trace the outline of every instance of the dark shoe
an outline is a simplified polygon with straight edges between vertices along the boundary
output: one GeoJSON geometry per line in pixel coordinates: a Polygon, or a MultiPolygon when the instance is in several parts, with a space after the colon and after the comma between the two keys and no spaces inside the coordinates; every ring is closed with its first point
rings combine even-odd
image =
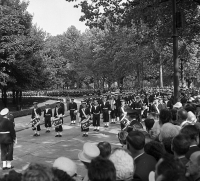
{"type": "Polygon", "coordinates": [[[85,137],[88,137],[88,134],[86,134],[85,137]]]}
{"type": "Polygon", "coordinates": [[[97,131],[97,129],[95,129],[92,131],[97,131]]]}
{"type": "Polygon", "coordinates": [[[46,130],[46,134],[47,133],[50,131],[46,130]]]}
{"type": "Polygon", "coordinates": [[[82,137],[86,137],[85,133],[84,135],[83,133],[82,137]]]}
{"type": "Polygon", "coordinates": [[[7,170],[8,168],[7,167],[3,167],[2,170],[7,170]]]}
{"type": "Polygon", "coordinates": [[[36,132],[33,136],[37,136],[36,132]]]}
{"type": "Polygon", "coordinates": [[[105,124],[104,127],[107,127],[105,124]]]}
{"type": "Polygon", "coordinates": [[[57,135],[54,137],[59,137],[59,135],[57,135]]]}
{"type": "Polygon", "coordinates": [[[40,134],[37,134],[37,136],[40,136],[40,134]]]}
{"type": "Polygon", "coordinates": [[[99,129],[98,129],[95,131],[99,132],[99,129]]]}
{"type": "Polygon", "coordinates": [[[48,130],[48,133],[50,133],[50,130],[48,130]]]}
{"type": "Polygon", "coordinates": [[[59,135],[59,137],[62,137],[62,135],[59,135]]]}
{"type": "Polygon", "coordinates": [[[7,169],[13,169],[15,167],[13,166],[9,167],[11,168],[7,167],[7,169]]]}

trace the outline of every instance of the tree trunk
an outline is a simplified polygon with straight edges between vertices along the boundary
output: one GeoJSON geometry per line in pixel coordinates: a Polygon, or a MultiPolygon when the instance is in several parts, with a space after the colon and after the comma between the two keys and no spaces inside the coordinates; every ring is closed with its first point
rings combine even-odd
{"type": "Polygon", "coordinates": [[[2,91],[2,101],[4,105],[4,107],[7,107],[7,97],[6,88],[3,88],[2,91]]]}
{"type": "Polygon", "coordinates": [[[12,99],[13,104],[16,104],[16,100],[15,91],[13,88],[12,93],[13,101],[12,99]]]}
{"type": "Polygon", "coordinates": [[[162,63],[161,56],[160,54],[160,59],[159,72],[160,76],[159,74],[160,80],[160,87],[163,88],[163,68],[162,63]]]}

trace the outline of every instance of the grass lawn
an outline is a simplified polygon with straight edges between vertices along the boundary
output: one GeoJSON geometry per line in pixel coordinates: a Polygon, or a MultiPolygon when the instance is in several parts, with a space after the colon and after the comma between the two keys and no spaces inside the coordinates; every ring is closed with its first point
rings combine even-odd
{"type": "MultiPolygon", "coordinates": [[[[21,107],[22,105],[22,110],[27,109],[28,109],[33,106],[33,102],[43,103],[44,102],[50,99],[51,98],[37,97],[24,97],[26,98],[22,98],[22,102],[21,107]]],[[[7,108],[12,112],[18,111],[17,110],[16,104],[15,106],[12,102],[12,98],[8,98],[7,101],[7,108]]],[[[0,100],[0,110],[4,108],[4,105],[1,98],[0,100]]]]}

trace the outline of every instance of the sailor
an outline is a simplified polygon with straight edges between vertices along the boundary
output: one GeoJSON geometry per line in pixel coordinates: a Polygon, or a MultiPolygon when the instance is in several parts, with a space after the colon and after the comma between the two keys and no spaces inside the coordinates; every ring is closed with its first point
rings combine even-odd
{"type": "Polygon", "coordinates": [[[34,107],[32,111],[31,118],[32,126],[32,130],[36,133],[32,136],[40,136],[40,130],[41,130],[40,126],[40,122],[41,110],[38,106],[38,103],[37,102],[33,102],[34,107]]]}
{"type": "Polygon", "coordinates": [[[71,125],[75,124],[76,120],[77,108],[77,103],[74,102],[74,98],[71,98],[71,102],[69,104],[69,108],[71,120],[71,125]]]}
{"type": "Polygon", "coordinates": [[[44,120],[46,129],[46,133],[49,133],[50,132],[51,124],[51,120],[53,115],[52,110],[49,105],[48,103],[45,104],[46,108],[44,110],[44,120]]]}
{"type": "Polygon", "coordinates": [[[0,113],[1,117],[0,118],[0,139],[1,155],[1,159],[3,162],[3,170],[11,169],[14,168],[11,164],[11,163],[13,159],[13,144],[15,144],[17,143],[16,134],[14,129],[14,125],[12,121],[10,121],[8,117],[9,111],[7,108],[4,108],[0,113]]]}

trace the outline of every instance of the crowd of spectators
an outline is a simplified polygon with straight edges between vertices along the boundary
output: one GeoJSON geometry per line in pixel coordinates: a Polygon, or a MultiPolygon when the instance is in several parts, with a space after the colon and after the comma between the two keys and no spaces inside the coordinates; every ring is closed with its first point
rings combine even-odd
{"type": "Polygon", "coordinates": [[[106,142],[101,142],[97,144],[89,142],[84,143],[82,151],[78,155],[78,157],[85,167],[87,174],[82,177],[78,175],[76,163],[69,158],[63,157],[56,159],[51,167],[49,166],[37,163],[31,163],[22,173],[18,173],[13,170],[0,179],[3,181],[78,181],[82,180],[85,181],[188,181],[200,181],[200,150],[199,143],[200,123],[198,122],[192,107],[188,105],[184,107],[180,104],[178,108],[177,107],[172,110],[166,109],[162,109],[159,115],[153,114],[149,114],[148,118],[142,121],[141,126],[137,125],[127,134],[123,143],[122,147],[112,147],[110,143],[106,142]]]}

